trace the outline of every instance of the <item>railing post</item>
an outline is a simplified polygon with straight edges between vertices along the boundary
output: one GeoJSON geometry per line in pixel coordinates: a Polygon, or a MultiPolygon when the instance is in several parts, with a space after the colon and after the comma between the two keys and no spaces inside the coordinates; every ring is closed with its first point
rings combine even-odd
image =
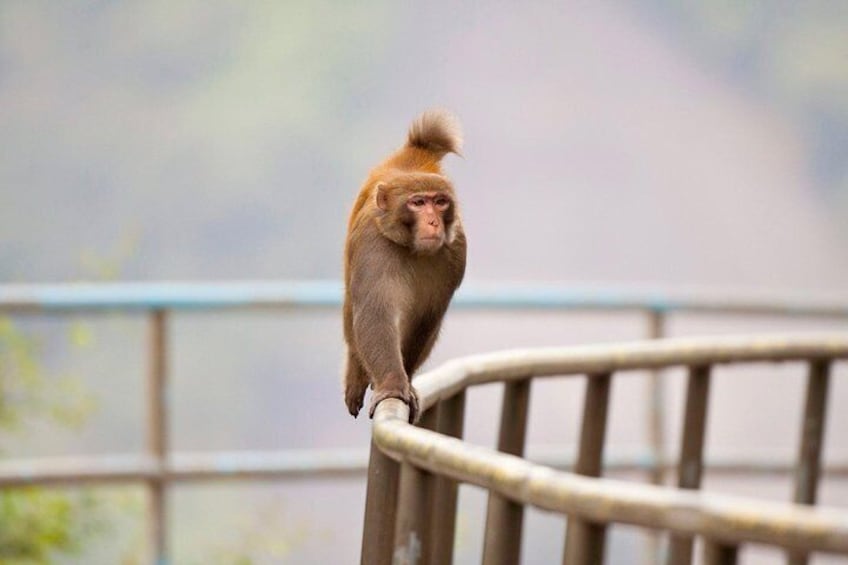
{"type": "Polygon", "coordinates": [[[154,459],[158,473],[148,481],[148,491],[147,524],[151,562],[160,565],[167,563],[167,509],[166,486],[163,476],[166,465],[166,456],[168,448],[167,377],[167,313],[162,310],[155,310],[150,313],[149,322],[148,348],[147,441],[148,452],[154,459]]]}
{"type": "MultiPolygon", "coordinates": [[[[648,415],[647,428],[652,456],[652,462],[650,474],[650,479],[652,484],[660,485],[664,483],[664,410],[665,406],[663,380],[660,371],[655,370],[650,373],[648,381],[649,385],[648,396],[648,415]]],[[[649,338],[653,340],[663,338],[665,330],[665,317],[660,311],[651,310],[649,316],[649,338]]]]}
{"type": "MultiPolygon", "coordinates": [[[[401,464],[394,541],[394,565],[416,565],[429,563],[432,543],[430,530],[432,526],[433,492],[435,478],[431,473],[417,468],[409,463],[405,462],[401,464]]],[[[433,407],[422,415],[419,427],[435,430],[437,422],[437,407],[433,407]]]]}
{"type": "MultiPolygon", "coordinates": [[[[825,426],[830,364],[830,360],[812,360],[810,364],[807,382],[805,406],[801,427],[801,440],[795,474],[794,493],[794,501],[800,504],[815,505],[817,496],[817,489],[820,475],[822,446],[825,426]]],[[[808,558],[805,553],[788,553],[787,558],[788,565],[806,565],[808,558]]]]}
{"type": "Polygon", "coordinates": [[[704,565],[736,565],[738,556],[738,547],[735,545],[726,544],[714,540],[706,539],[704,542],[703,558],[704,565]]]}
{"type": "MultiPolygon", "coordinates": [[[[665,398],[664,379],[660,370],[653,370],[648,374],[647,408],[646,430],[652,459],[648,477],[651,484],[662,486],[665,482],[665,398]]],[[[653,340],[663,338],[665,334],[665,315],[659,309],[650,309],[648,313],[648,338],[653,340]]],[[[660,554],[661,536],[658,532],[650,531],[647,535],[647,540],[645,560],[648,565],[653,565],[660,562],[660,554]]]]}
{"type": "MultiPolygon", "coordinates": [[[[611,379],[611,374],[607,373],[586,376],[587,383],[578,456],[574,473],[598,478],[601,474],[611,379]]],[[[589,522],[570,516],[568,522],[563,563],[567,565],[576,565],[602,563],[603,559],[606,525],[589,522]]]]}
{"type": "MultiPolygon", "coordinates": [[[[521,545],[523,514],[523,506],[495,493],[489,493],[485,532],[483,565],[514,565],[519,562],[521,545]]],[[[498,445],[498,451],[522,457],[524,452],[531,380],[527,379],[520,381],[512,381],[504,383],[504,388],[498,445]]]]}
{"type": "MultiPolygon", "coordinates": [[[[695,366],[690,368],[688,377],[681,452],[679,465],[678,488],[699,490],[701,482],[703,463],[703,451],[705,440],[710,379],[710,366],[695,366]]],[[[689,536],[671,535],[667,565],[690,565],[692,558],[693,538],[689,536]]]]}
{"type": "MultiPolygon", "coordinates": [[[[453,561],[453,549],[455,537],[455,530],[458,486],[456,482],[444,476],[437,476],[433,487],[432,536],[432,550],[430,563],[434,565],[451,565],[453,561]]],[[[461,438],[463,434],[463,427],[466,395],[464,390],[452,397],[443,401],[439,404],[436,431],[449,436],[461,438]]]]}
{"type": "Polygon", "coordinates": [[[361,554],[360,565],[392,565],[398,493],[399,464],[381,451],[372,439],[370,452],[361,554]]]}

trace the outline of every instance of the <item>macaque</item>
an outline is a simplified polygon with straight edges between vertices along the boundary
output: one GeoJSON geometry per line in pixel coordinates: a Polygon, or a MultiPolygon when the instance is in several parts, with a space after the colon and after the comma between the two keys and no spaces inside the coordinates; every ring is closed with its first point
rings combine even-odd
{"type": "Polygon", "coordinates": [[[410,381],[412,376],[429,355],[435,343],[447,307],[464,274],[466,259],[466,242],[453,185],[440,169],[440,161],[448,153],[460,154],[462,140],[458,124],[450,114],[442,111],[427,111],[411,124],[405,145],[372,170],[359,193],[350,216],[345,251],[344,335],[347,346],[347,358],[344,378],[345,402],[350,413],[356,418],[362,408],[366,390],[370,384],[372,391],[369,414],[372,418],[377,404],[386,398],[399,398],[409,406],[410,422],[415,421],[418,413],[418,397],[410,381]]]}

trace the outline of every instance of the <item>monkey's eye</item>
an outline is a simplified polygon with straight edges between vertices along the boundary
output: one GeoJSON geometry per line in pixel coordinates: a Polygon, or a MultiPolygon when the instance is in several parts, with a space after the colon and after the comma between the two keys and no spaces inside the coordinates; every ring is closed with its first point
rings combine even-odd
{"type": "Polygon", "coordinates": [[[434,202],[436,206],[441,208],[445,208],[449,206],[450,202],[446,197],[441,196],[436,198],[434,202]]]}
{"type": "Polygon", "coordinates": [[[411,206],[419,208],[424,206],[426,202],[426,200],[422,197],[416,197],[412,199],[409,202],[411,206]]]}

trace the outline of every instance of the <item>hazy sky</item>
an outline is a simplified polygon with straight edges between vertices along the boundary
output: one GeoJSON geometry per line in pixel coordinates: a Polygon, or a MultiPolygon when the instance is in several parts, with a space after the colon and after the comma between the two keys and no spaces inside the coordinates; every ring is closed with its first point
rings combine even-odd
{"type": "Polygon", "coordinates": [[[848,286],[848,207],[840,205],[847,187],[818,171],[829,154],[842,154],[848,145],[838,120],[816,121],[812,108],[827,107],[839,78],[828,81],[827,55],[845,48],[845,36],[827,32],[848,17],[823,3],[798,14],[798,8],[670,8],[658,0],[639,7],[628,3],[529,3],[519,11],[509,3],[346,6],[336,4],[161,2],[82,3],[6,2],[0,10],[0,120],[4,144],[0,157],[0,277],[18,282],[118,276],[127,279],[221,279],[338,277],[346,211],[367,171],[403,140],[409,121],[424,108],[443,105],[457,113],[466,129],[465,159],[449,157],[445,166],[458,184],[470,240],[469,279],[630,282],[839,290],[848,286]],[[786,42],[821,55],[799,70],[786,42]],[[805,36],[807,20],[821,25],[805,36]]]}

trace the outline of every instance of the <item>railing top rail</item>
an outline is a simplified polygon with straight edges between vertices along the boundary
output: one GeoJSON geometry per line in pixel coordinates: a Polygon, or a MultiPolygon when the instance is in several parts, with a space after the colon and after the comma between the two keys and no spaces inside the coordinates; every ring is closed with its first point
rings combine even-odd
{"type": "MultiPolygon", "coordinates": [[[[183,310],[271,307],[304,308],[334,308],[340,306],[342,298],[342,283],[336,280],[311,280],[307,281],[250,281],[210,283],[172,282],[24,284],[0,284],[0,311],[95,311],[164,309],[183,310]]],[[[529,310],[535,309],[588,310],[648,310],[656,312],[719,312],[726,313],[848,317],[848,296],[815,296],[744,290],[664,289],[660,288],[599,286],[585,287],[551,284],[503,284],[467,283],[457,294],[451,306],[458,309],[529,310]]]]}
{"type": "Polygon", "coordinates": [[[591,374],[681,366],[810,360],[819,358],[848,359],[848,333],[825,334],[819,333],[791,335],[735,336],[661,339],[623,343],[510,350],[470,356],[450,361],[415,378],[415,384],[422,410],[470,386],[505,380],[519,380],[531,377],[560,376],[579,374],[591,374]]]}
{"type": "MultiPolygon", "coordinates": [[[[730,542],[759,542],[807,551],[820,550],[848,554],[848,511],[773,502],[642,485],[578,476],[534,464],[522,459],[407,424],[408,407],[396,398],[378,404],[373,427],[373,439],[381,450],[397,460],[408,461],[421,468],[494,491],[519,502],[597,522],[625,523],[707,537],[730,542]]],[[[421,405],[424,410],[467,387],[493,381],[557,375],[601,373],[682,365],[709,365],[724,363],[848,359],[848,334],[811,334],[807,335],[673,339],[618,344],[520,350],[494,353],[454,360],[415,379],[421,405]]]]}
{"type": "Polygon", "coordinates": [[[373,438],[380,449],[395,459],[410,462],[418,467],[497,492],[513,500],[555,512],[565,513],[595,522],[622,523],[707,537],[732,543],[759,542],[806,551],[819,550],[848,554],[848,512],[822,507],[808,507],[716,494],[681,490],[641,484],[631,484],[610,479],[584,477],[531,463],[523,459],[471,444],[428,430],[407,424],[408,408],[398,399],[387,399],[378,406],[374,421],[373,438]]]}

